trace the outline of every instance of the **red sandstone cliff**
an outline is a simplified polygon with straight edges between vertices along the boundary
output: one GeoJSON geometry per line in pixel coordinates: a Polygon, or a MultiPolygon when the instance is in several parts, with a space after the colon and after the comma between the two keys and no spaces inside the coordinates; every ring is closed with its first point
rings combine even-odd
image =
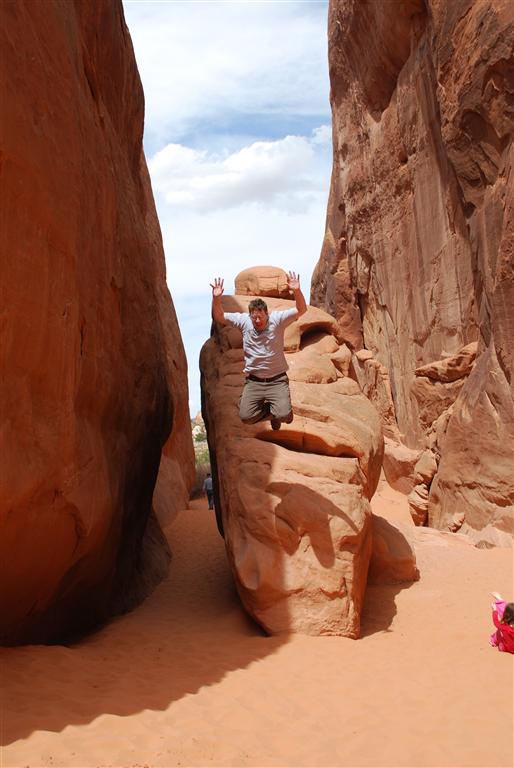
{"type": "Polygon", "coordinates": [[[6,0],[0,6],[1,146],[1,391],[0,589],[1,640],[5,643],[51,641],[87,628],[142,599],[165,572],[169,554],[151,506],[163,445],[167,444],[159,506],[166,511],[166,488],[176,504],[186,505],[194,464],[189,422],[185,355],[166,282],[162,244],[142,148],[144,101],[130,39],[119,0],[83,0],[44,3],[6,0]]]}
{"type": "Polygon", "coordinates": [[[332,0],[329,11],[329,52],[334,153],[332,180],[323,250],[313,278],[311,302],[336,316],[346,339],[355,351],[365,346],[389,383],[382,394],[383,414],[394,409],[398,431],[389,417],[383,421],[390,438],[417,449],[429,449],[435,469],[423,478],[418,472],[414,506],[422,504],[432,526],[468,531],[478,541],[507,542],[512,531],[512,341],[514,334],[513,258],[514,221],[513,137],[514,123],[514,4],[509,0],[399,0],[393,4],[363,0],[332,0]]]}

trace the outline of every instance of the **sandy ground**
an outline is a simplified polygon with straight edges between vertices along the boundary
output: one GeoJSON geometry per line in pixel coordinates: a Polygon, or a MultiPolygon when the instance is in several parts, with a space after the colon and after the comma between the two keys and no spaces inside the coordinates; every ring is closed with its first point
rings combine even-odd
{"type": "MultiPolygon", "coordinates": [[[[513,657],[489,647],[491,590],[512,595],[512,551],[448,545],[428,532],[416,547],[421,580],[411,585],[368,588],[361,639],[296,636],[268,639],[241,611],[226,563],[223,544],[203,499],[181,514],[167,531],[175,555],[169,577],[142,606],[75,646],[2,648],[1,766],[139,766],[411,766],[513,766],[513,657]]],[[[382,485],[373,507],[391,519],[406,517],[400,496],[382,485]]]]}

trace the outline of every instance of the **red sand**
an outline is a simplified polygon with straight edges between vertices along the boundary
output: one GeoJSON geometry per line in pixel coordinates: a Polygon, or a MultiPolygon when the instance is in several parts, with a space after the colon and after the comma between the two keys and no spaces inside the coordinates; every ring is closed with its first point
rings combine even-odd
{"type": "MultiPolygon", "coordinates": [[[[243,613],[232,585],[221,538],[217,535],[213,518],[203,500],[192,503],[167,530],[174,555],[169,577],[142,606],[73,647],[28,647],[2,650],[2,737],[1,766],[125,766],[411,766],[479,766],[493,768],[513,765],[513,657],[489,647],[491,590],[512,596],[512,550],[446,546],[430,534],[417,553],[422,580],[412,585],[368,588],[361,640],[300,636],[267,638],[243,613]]],[[[382,486],[373,507],[386,510],[392,518],[404,518],[400,496],[382,486]]]]}

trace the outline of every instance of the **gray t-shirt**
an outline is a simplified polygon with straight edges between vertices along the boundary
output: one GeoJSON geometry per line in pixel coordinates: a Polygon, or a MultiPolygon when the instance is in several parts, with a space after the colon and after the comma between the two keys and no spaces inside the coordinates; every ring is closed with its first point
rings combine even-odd
{"type": "Polygon", "coordinates": [[[268,378],[287,371],[288,367],[284,352],[284,329],[296,319],[298,312],[296,308],[285,309],[270,312],[267,326],[261,331],[257,331],[253,326],[250,316],[246,313],[224,313],[225,319],[242,330],[245,361],[244,372],[263,378],[268,378]]]}

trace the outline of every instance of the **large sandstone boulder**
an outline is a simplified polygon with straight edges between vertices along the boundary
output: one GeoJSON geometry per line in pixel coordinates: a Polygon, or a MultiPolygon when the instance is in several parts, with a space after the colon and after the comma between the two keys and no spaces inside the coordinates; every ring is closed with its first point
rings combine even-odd
{"type": "Polygon", "coordinates": [[[287,282],[287,273],[283,270],[279,268],[271,266],[256,266],[244,270],[237,275],[235,281],[235,290],[236,294],[245,295],[290,298],[290,293],[287,282]]]}
{"type": "Polygon", "coordinates": [[[151,506],[163,446],[167,443],[158,506],[167,515],[166,494],[185,506],[194,468],[187,405],[186,361],[171,300],[166,286],[162,244],[142,148],[144,98],[120,1],[84,0],[80,2],[5,2],[0,4],[2,195],[1,245],[2,327],[0,400],[3,426],[0,439],[2,463],[0,499],[0,639],[5,643],[57,641],[89,628],[142,599],[165,574],[169,553],[151,506]]]}
{"type": "MultiPolygon", "coordinates": [[[[355,382],[339,371],[341,352],[336,321],[321,310],[309,307],[308,312],[287,329],[285,342],[295,420],[274,432],[267,421],[248,426],[239,422],[238,403],[244,381],[241,333],[232,327],[216,328],[201,352],[203,414],[207,430],[215,488],[216,509],[239,594],[248,612],[271,634],[295,632],[357,636],[372,544],[370,500],[378,482],[382,460],[383,444],[379,415],[355,382]]],[[[248,296],[223,296],[224,311],[247,311],[248,296]]],[[[292,301],[267,298],[269,310],[293,306],[292,301]]]]}
{"type": "Polygon", "coordinates": [[[407,0],[391,3],[331,0],[329,10],[329,54],[333,124],[334,161],[325,240],[312,283],[311,302],[335,315],[347,345],[357,354],[362,347],[389,373],[390,383],[380,376],[377,365],[355,357],[354,373],[364,379],[380,408],[388,438],[413,450],[429,448],[441,463],[433,481],[417,494],[416,506],[424,502],[430,523],[445,528],[463,517],[466,529],[496,541],[495,531],[512,532],[512,345],[514,326],[513,256],[514,248],[513,89],[514,4],[509,0],[407,0]],[[389,386],[399,432],[395,436],[386,397],[389,386]]]}

